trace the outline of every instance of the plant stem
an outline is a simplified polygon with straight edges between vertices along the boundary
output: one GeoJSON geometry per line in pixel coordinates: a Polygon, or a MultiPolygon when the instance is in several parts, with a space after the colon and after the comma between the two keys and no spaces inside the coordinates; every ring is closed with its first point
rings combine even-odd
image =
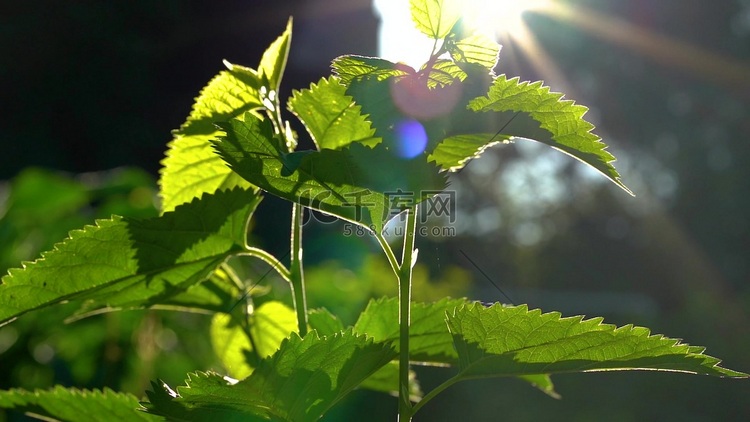
{"type": "Polygon", "coordinates": [[[268,264],[286,281],[291,283],[291,279],[290,270],[270,253],[262,249],[253,247],[246,247],[246,249],[243,253],[238,255],[245,256],[250,256],[258,258],[262,260],[268,264]]]}
{"type": "Polygon", "coordinates": [[[400,330],[399,345],[399,422],[406,422],[411,420],[412,412],[409,387],[409,337],[411,290],[411,282],[414,253],[414,244],[415,240],[417,205],[406,211],[407,220],[405,226],[402,257],[399,272],[399,326],[400,330]]]}
{"type": "Polygon", "coordinates": [[[428,402],[439,394],[446,389],[461,380],[458,376],[454,376],[444,382],[424,396],[412,409],[412,414],[415,414],[422,407],[428,402]]]}
{"type": "Polygon", "coordinates": [[[387,258],[390,265],[393,270],[396,277],[400,277],[400,266],[391,247],[387,242],[382,233],[375,233],[375,237],[383,250],[387,258]]]}
{"type": "Polygon", "coordinates": [[[294,306],[297,316],[299,335],[303,338],[307,332],[307,310],[302,261],[303,250],[302,247],[302,215],[304,208],[302,205],[295,202],[292,208],[291,241],[291,250],[290,279],[294,302],[294,306]]]}

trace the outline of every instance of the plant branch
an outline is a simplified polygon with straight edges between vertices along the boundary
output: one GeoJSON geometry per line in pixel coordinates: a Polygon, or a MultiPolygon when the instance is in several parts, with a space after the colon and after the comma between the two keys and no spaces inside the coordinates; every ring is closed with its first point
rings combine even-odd
{"type": "Polygon", "coordinates": [[[414,414],[418,411],[428,402],[449,387],[461,380],[458,376],[454,376],[444,382],[424,396],[419,402],[415,404],[412,410],[412,414],[414,414]]]}
{"type": "Polygon", "coordinates": [[[237,256],[250,256],[258,258],[269,264],[284,280],[291,283],[291,277],[290,270],[270,253],[262,249],[253,247],[247,247],[245,251],[237,256]]]}
{"type": "Polygon", "coordinates": [[[293,295],[295,311],[297,315],[299,334],[302,338],[307,334],[307,310],[302,259],[303,252],[302,245],[302,215],[304,208],[302,205],[295,202],[292,208],[291,241],[291,246],[290,281],[293,295]]]}
{"type": "Polygon", "coordinates": [[[411,420],[412,410],[409,387],[409,337],[411,290],[411,282],[414,254],[414,244],[415,240],[417,205],[412,208],[406,210],[407,219],[405,225],[402,256],[398,275],[399,281],[399,352],[399,421],[404,422],[411,420]]]}
{"type": "Polygon", "coordinates": [[[396,277],[400,277],[400,266],[394,253],[392,249],[385,238],[382,233],[376,232],[375,236],[377,240],[385,254],[391,267],[395,273],[396,277]]]}

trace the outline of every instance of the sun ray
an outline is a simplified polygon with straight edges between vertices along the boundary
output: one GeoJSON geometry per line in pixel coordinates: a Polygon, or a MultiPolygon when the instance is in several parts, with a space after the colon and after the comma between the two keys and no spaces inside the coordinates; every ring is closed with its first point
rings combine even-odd
{"type": "Polygon", "coordinates": [[[740,95],[750,96],[750,63],[743,63],[672,38],[599,12],[580,6],[573,8],[560,5],[546,10],[549,14],[597,37],[630,49],[663,65],[674,67],[728,88],[740,95]]]}

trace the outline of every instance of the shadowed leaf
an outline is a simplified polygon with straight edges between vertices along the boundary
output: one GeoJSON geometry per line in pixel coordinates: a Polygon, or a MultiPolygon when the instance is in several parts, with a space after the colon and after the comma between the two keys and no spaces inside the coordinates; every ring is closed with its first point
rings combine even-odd
{"type": "Polygon", "coordinates": [[[355,142],[342,150],[305,151],[286,153],[281,150],[271,123],[249,114],[220,125],[226,134],[215,141],[216,149],[233,170],[260,188],[287,200],[297,202],[377,231],[381,230],[385,222],[398,213],[391,205],[395,193],[402,192],[410,193],[415,203],[443,189],[446,181],[438,172],[436,167],[423,160],[402,160],[379,145],[372,149],[355,142]]]}
{"type": "Polygon", "coordinates": [[[198,421],[233,420],[264,420],[304,422],[317,420],[332,406],[366,379],[397,356],[391,348],[349,331],[321,338],[313,331],[302,339],[295,334],[283,342],[278,352],[261,362],[254,372],[244,380],[232,385],[216,374],[199,373],[191,376],[187,387],[178,387],[176,392],[164,384],[154,386],[154,391],[147,393],[151,402],[145,405],[150,412],[173,419],[198,421]]]}

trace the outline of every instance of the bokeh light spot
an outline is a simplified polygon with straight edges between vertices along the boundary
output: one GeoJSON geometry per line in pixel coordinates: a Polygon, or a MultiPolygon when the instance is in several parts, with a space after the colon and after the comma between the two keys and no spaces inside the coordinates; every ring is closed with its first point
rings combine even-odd
{"type": "Polygon", "coordinates": [[[410,119],[402,121],[395,125],[394,129],[396,142],[395,148],[395,152],[399,157],[409,159],[413,158],[421,154],[426,149],[428,138],[425,129],[419,121],[410,119]]]}

